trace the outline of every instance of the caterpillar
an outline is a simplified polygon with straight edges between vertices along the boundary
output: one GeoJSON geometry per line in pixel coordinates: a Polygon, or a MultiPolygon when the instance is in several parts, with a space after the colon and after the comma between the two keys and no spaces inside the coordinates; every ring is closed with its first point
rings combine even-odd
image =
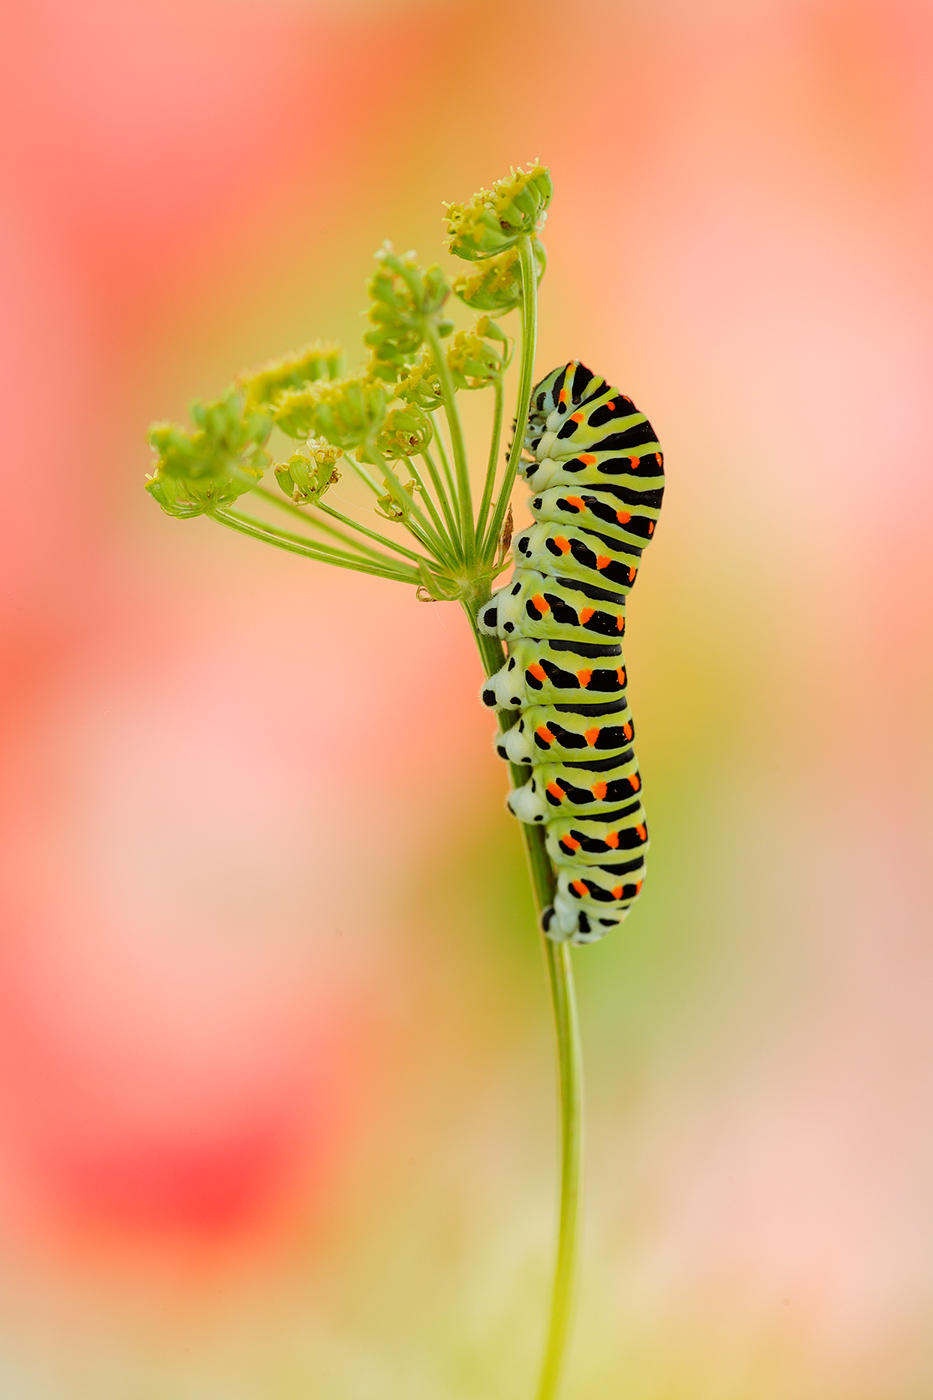
{"type": "Polygon", "coordinates": [[[575,360],[547,375],[533,390],[520,471],[534,493],[530,504],[534,523],[513,540],[515,567],[511,581],[478,610],[479,631],[505,639],[509,657],[482,690],[486,707],[519,712],[518,724],[496,735],[497,753],[512,764],[531,766],[529,781],[509,793],[508,808],[522,822],[545,825],[547,849],[556,870],[556,893],[541,922],[550,938],[579,945],[596,941],[624,919],[642,887],[649,837],[641,796],[642,783],[633,748],[634,726],[626,698],[627,672],[622,652],[626,599],[636,577],[643,549],[653,536],[663,497],[663,457],[652,426],[628,398],[575,360]]]}

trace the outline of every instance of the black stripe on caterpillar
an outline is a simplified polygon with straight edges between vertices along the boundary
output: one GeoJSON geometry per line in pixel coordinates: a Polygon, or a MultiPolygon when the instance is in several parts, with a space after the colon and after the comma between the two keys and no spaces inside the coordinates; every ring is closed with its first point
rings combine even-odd
{"type": "Polygon", "coordinates": [[[596,941],[625,918],[642,885],[649,832],[641,799],[641,778],[632,747],[634,728],[625,693],[628,678],[620,644],[625,631],[625,600],[637,576],[642,552],[653,537],[664,493],[663,456],[651,425],[626,396],[574,360],[549,374],[533,390],[520,471],[535,493],[530,503],[534,524],[513,539],[515,568],[512,580],[478,611],[479,629],[507,641],[508,659],[482,689],[483,704],[520,713],[518,724],[496,737],[499,756],[530,768],[529,782],[509,793],[508,807],[521,821],[542,825],[558,882],[553,906],[544,912],[543,924],[550,938],[580,944],[596,941]]]}

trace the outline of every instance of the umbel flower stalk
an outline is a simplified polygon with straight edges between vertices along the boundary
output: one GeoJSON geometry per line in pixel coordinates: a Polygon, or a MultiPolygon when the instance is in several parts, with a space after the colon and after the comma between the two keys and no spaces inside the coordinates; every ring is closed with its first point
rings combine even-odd
{"type": "MultiPolygon", "coordinates": [[[[220,400],[191,405],[192,427],[155,423],[148,438],[158,457],[145,487],[166,513],[181,519],[205,515],[230,529],[315,561],[409,585],[421,600],[459,602],[473,631],[486,676],[494,676],[505,660],[502,642],[477,626],[477,613],[490,598],[492,582],[507,564],[512,532],[510,498],[521,458],[534,377],[538,286],[547,262],[539,239],[553,191],[549,171],[538,163],[445,210],[450,253],[470,264],[467,272],[452,281],[439,266],[420,267],[413,253],[397,254],[388,242],[376,253],[363,364],[349,373],[340,347],[317,343],[238,376],[220,400]],[[457,395],[479,391],[490,396],[490,439],[481,480],[470,472],[457,395]],[[503,462],[504,379],[518,341],[518,385],[513,434],[503,462]],[[327,493],[342,476],[358,480],[368,504],[336,509],[327,493]],[[454,297],[473,319],[458,329],[450,314],[454,297]],[[275,463],[271,444],[285,437],[295,448],[275,463]],[[513,336],[499,322],[517,311],[519,324],[513,336]]],[[[582,1067],[569,942],[542,938],[556,1030],[560,1116],[558,1231],[544,1356],[536,1392],[537,1400],[555,1400],[567,1351],[576,1272],[582,1153],[582,1067]]],[[[552,904],[556,878],[541,826],[520,823],[538,916],[552,904]]],[[[519,718],[506,710],[499,714],[503,732],[519,718]]],[[[521,786],[528,774],[513,764],[513,781],[521,786]]]]}

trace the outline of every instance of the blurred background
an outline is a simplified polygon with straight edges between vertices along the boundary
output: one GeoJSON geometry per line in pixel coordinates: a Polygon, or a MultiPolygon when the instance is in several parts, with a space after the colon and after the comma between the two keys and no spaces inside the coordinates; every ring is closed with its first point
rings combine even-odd
{"type": "Polygon", "coordinates": [[[451,605],[421,605],[402,587],[331,572],[198,521],[169,521],[142,490],[148,422],[220,393],[237,370],[321,335],[358,346],[372,253],[384,238],[444,260],[441,207],[538,156],[553,170],[538,370],[579,356],[645,408],[666,447],[669,487],[662,524],[631,603],[627,652],[653,842],[647,891],[624,929],[576,957],[588,1072],[588,1232],[568,1400],[920,1400],[933,1392],[933,981],[931,827],[933,12],[923,0],[594,0],[575,10],[543,0],[9,0],[0,50],[0,391],[6,401],[0,503],[0,1393],[12,1400],[505,1400],[529,1394],[541,1338],[552,1231],[555,1077],[546,989],[519,846],[465,620],[451,605]]]}

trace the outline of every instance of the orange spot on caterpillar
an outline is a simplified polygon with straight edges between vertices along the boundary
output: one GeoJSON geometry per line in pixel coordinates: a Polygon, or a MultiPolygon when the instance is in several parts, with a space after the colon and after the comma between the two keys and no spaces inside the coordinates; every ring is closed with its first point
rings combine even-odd
{"type": "Polygon", "coordinates": [[[598,570],[602,570],[608,567],[612,561],[610,556],[606,555],[597,555],[596,567],[598,570]]]}
{"type": "Polygon", "coordinates": [[[633,583],[636,576],[637,570],[635,566],[629,566],[629,583],[633,583]]]}
{"type": "Polygon", "coordinates": [[[559,392],[558,399],[560,403],[567,403],[568,393],[566,388],[562,388],[559,392]]]}
{"type": "Polygon", "coordinates": [[[595,454],[587,453],[580,453],[577,459],[583,464],[588,466],[593,465],[597,462],[597,458],[595,454]]]}
{"type": "Polygon", "coordinates": [[[610,411],[614,411],[616,405],[614,399],[607,402],[606,406],[610,411]]]}
{"type": "Polygon", "coordinates": [[[560,838],[559,844],[566,850],[572,852],[580,848],[580,842],[571,835],[567,834],[560,838]]]}
{"type": "Polygon", "coordinates": [[[554,542],[558,547],[562,554],[567,554],[571,549],[570,543],[564,536],[554,536],[554,542]]]}
{"type": "Polygon", "coordinates": [[[584,421],[584,414],[581,412],[577,412],[577,413],[570,415],[571,420],[579,424],[584,421]]]}
{"type": "Polygon", "coordinates": [[[639,792],[641,785],[640,776],[637,773],[630,776],[629,781],[633,792],[639,792]]]}
{"type": "Polygon", "coordinates": [[[647,834],[646,827],[640,824],[635,827],[640,841],[643,842],[647,839],[647,834]]]}
{"type": "Polygon", "coordinates": [[[601,801],[605,799],[607,792],[607,785],[604,781],[594,784],[591,790],[596,800],[601,801]]]}
{"type": "Polygon", "coordinates": [[[625,625],[625,621],[624,614],[619,614],[616,619],[617,623],[617,629],[620,633],[624,631],[625,625]]]}
{"type": "Polygon", "coordinates": [[[543,683],[546,679],[546,673],[540,663],[533,663],[528,669],[528,673],[536,679],[543,683]]]}
{"type": "Polygon", "coordinates": [[[585,510],[585,504],[582,498],[578,496],[569,496],[565,498],[566,504],[567,504],[580,513],[585,510]]]}
{"type": "Polygon", "coordinates": [[[634,471],[638,469],[640,464],[640,458],[637,456],[631,456],[629,460],[631,468],[634,471]]]}
{"type": "Polygon", "coordinates": [[[635,893],[636,897],[639,894],[642,887],[643,881],[638,881],[635,885],[635,893]]]}
{"type": "Polygon", "coordinates": [[[617,522],[624,525],[630,522],[631,516],[629,512],[619,510],[616,514],[617,522]]]}
{"type": "Polygon", "coordinates": [[[648,523],[648,532],[649,536],[654,533],[655,524],[654,520],[648,523]]]}
{"type": "Polygon", "coordinates": [[[595,609],[588,607],[583,607],[579,613],[579,624],[584,625],[593,616],[595,609]]]}
{"type": "Polygon", "coordinates": [[[618,682],[621,687],[624,687],[626,683],[626,672],[624,667],[619,667],[616,671],[618,682]]]}
{"type": "Polygon", "coordinates": [[[604,838],[607,846],[613,849],[619,848],[619,832],[610,832],[604,838]]]}
{"type": "Polygon", "coordinates": [[[659,467],[663,465],[663,458],[661,453],[655,453],[656,462],[659,467]]]}
{"type": "Polygon", "coordinates": [[[549,744],[553,743],[554,739],[554,735],[547,726],[541,725],[536,730],[537,735],[546,743],[549,744]]]}
{"type": "Polygon", "coordinates": [[[553,781],[549,781],[545,790],[557,801],[562,802],[564,798],[563,790],[553,781]]]}
{"type": "Polygon", "coordinates": [[[619,900],[623,897],[624,885],[620,884],[614,887],[613,887],[611,892],[614,899],[619,900]]]}
{"type": "Polygon", "coordinates": [[[624,737],[628,740],[632,739],[633,730],[632,725],[628,723],[622,726],[624,737]]]}
{"type": "Polygon", "coordinates": [[[585,731],[585,738],[588,746],[592,747],[595,745],[601,731],[599,727],[593,727],[585,731]]]}
{"type": "Polygon", "coordinates": [[[543,614],[549,611],[549,604],[542,594],[538,594],[533,596],[531,600],[533,605],[539,613],[543,614]]]}
{"type": "Polygon", "coordinates": [[[592,670],[584,668],[576,673],[579,684],[584,689],[588,687],[592,678],[592,670]]]}
{"type": "Polygon", "coordinates": [[[588,895],[588,890],[585,884],[582,880],[576,880],[571,883],[571,888],[577,893],[580,898],[584,898],[588,895]]]}

